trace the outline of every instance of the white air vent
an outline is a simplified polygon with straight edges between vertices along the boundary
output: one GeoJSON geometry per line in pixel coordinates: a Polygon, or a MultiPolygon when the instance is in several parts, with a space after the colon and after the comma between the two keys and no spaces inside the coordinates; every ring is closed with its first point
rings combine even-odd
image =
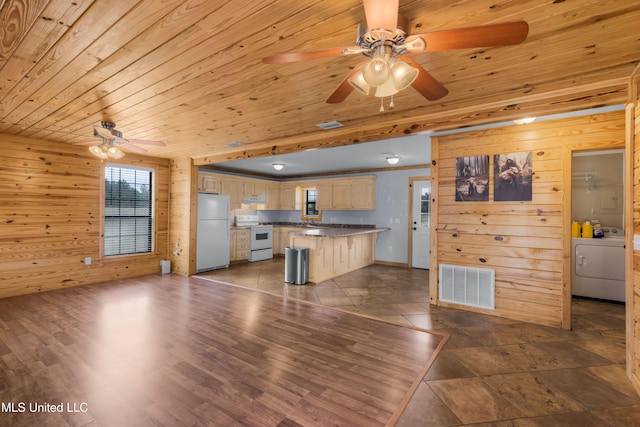
{"type": "Polygon", "coordinates": [[[478,268],[440,264],[439,267],[439,300],[474,307],[495,310],[495,271],[491,269],[478,268]]]}
{"type": "Polygon", "coordinates": [[[317,124],[317,126],[324,130],[328,130],[341,127],[343,126],[343,124],[337,121],[330,121],[332,122],[327,122],[319,124],[317,124]]]}

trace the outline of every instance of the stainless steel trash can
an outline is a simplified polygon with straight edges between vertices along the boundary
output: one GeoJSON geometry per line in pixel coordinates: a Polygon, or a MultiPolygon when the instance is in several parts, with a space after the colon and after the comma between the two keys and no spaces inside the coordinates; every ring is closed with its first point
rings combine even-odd
{"type": "Polygon", "coordinates": [[[293,246],[285,248],[285,282],[299,285],[308,283],[309,263],[309,248],[305,247],[297,247],[293,246]]]}

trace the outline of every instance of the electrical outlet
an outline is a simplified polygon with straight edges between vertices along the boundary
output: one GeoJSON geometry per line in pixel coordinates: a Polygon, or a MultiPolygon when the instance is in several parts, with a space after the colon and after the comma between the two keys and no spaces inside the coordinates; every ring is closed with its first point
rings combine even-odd
{"type": "Polygon", "coordinates": [[[85,257],[84,262],[85,265],[91,265],[92,261],[92,258],[90,257],[85,257]]]}

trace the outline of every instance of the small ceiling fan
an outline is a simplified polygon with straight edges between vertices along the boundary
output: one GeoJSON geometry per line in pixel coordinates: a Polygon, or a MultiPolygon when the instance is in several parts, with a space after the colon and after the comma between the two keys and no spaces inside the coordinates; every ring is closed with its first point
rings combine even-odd
{"type": "Polygon", "coordinates": [[[97,140],[75,143],[72,145],[80,145],[89,146],[91,153],[102,159],[106,159],[110,158],[117,159],[122,157],[126,154],[122,150],[135,152],[144,154],[148,151],[137,145],[160,146],[165,146],[165,142],[131,139],[126,139],[122,137],[122,132],[116,129],[116,124],[108,121],[102,121],[100,126],[95,126],[93,136],[99,138],[97,140]]]}
{"type": "MultiPolygon", "coordinates": [[[[356,46],[333,48],[311,51],[273,54],[263,58],[263,63],[272,64],[295,62],[310,59],[362,54],[370,59],[355,66],[325,102],[330,103],[340,103],[355,89],[364,94],[372,92],[374,96],[381,98],[392,96],[410,85],[423,96],[430,101],[438,100],[448,94],[448,90],[418,63],[405,53],[418,53],[470,48],[511,45],[519,44],[527,38],[529,26],[526,21],[518,21],[410,35],[405,32],[403,19],[399,15],[399,0],[363,0],[366,22],[359,25],[356,46]]],[[[394,108],[392,99],[390,108],[394,108]]],[[[381,113],[385,109],[381,106],[381,113]]]]}

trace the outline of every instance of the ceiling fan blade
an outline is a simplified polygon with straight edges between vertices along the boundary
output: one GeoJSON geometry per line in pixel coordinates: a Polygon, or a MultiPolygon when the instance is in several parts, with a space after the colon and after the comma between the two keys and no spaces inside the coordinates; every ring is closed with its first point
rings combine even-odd
{"type": "Polygon", "coordinates": [[[126,143],[122,143],[124,144],[118,145],[118,148],[120,148],[126,151],[130,151],[140,153],[147,153],[147,150],[144,149],[135,145],[126,143]]]}
{"type": "Polygon", "coordinates": [[[92,141],[86,141],[82,142],[72,143],[72,145],[87,146],[96,145],[100,145],[102,142],[94,140],[92,141]]]}
{"type": "Polygon", "coordinates": [[[411,85],[417,91],[428,100],[433,101],[440,99],[448,94],[448,90],[438,81],[419,64],[414,60],[407,56],[398,58],[408,63],[419,71],[418,75],[411,85]]]}
{"type": "Polygon", "coordinates": [[[102,127],[96,126],[94,126],[94,136],[103,138],[108,139],[112,139],[114,135],[113,135],[111,130],[102,127]]]}
{"type": "Polygon", "coordinates": [[[357,73],[360,68],[366,64],[366,61],[357,65],[343,80],[340,84],[329,97],[325,102],[331,104],[339,103],[345,100],[347,96],[353,92],[354,88],[349,81],[350,77],[351,78],[357,73]]]}
{"type": "Polygon", "coordinates": [[[128,139],[127,141],[132,144],[143,145],[156,146],[163,147],[167,145],[163,141],[158,141],[140,140],[136,139],[128,139]]]}
{"type": "Polygon", "coordinates": [[[294,62],[305,60],[322,58],[335,57],[360,53],[366,51],[358,46],[346,47],[333,48],[303,52],[298,52],[280,53],[267,56],[262,59],[263,63],[270,64],[274,64],[294,62]]]}
{"type": "Polygon", "coordinates": [[[397,29],[397,25],[399,6],[399,0],[363,0],[363,4],[365,12],[366,20],[368,29],[373,31],[380,30],[385,30],[393,34],[397,29]]]}
{"type": "Polygon", "coordinates": [[[417,38],[421,38],[426,42],[426,46],[422,52],[430,52],[457,49],[512,45],[518,44],[524,41],[528,34],[529,27],[527,22],[523,21],[512,22],[440,31],[428,33],[412,35],[406,39],[406,45],[412,42],[417,38]]]}

